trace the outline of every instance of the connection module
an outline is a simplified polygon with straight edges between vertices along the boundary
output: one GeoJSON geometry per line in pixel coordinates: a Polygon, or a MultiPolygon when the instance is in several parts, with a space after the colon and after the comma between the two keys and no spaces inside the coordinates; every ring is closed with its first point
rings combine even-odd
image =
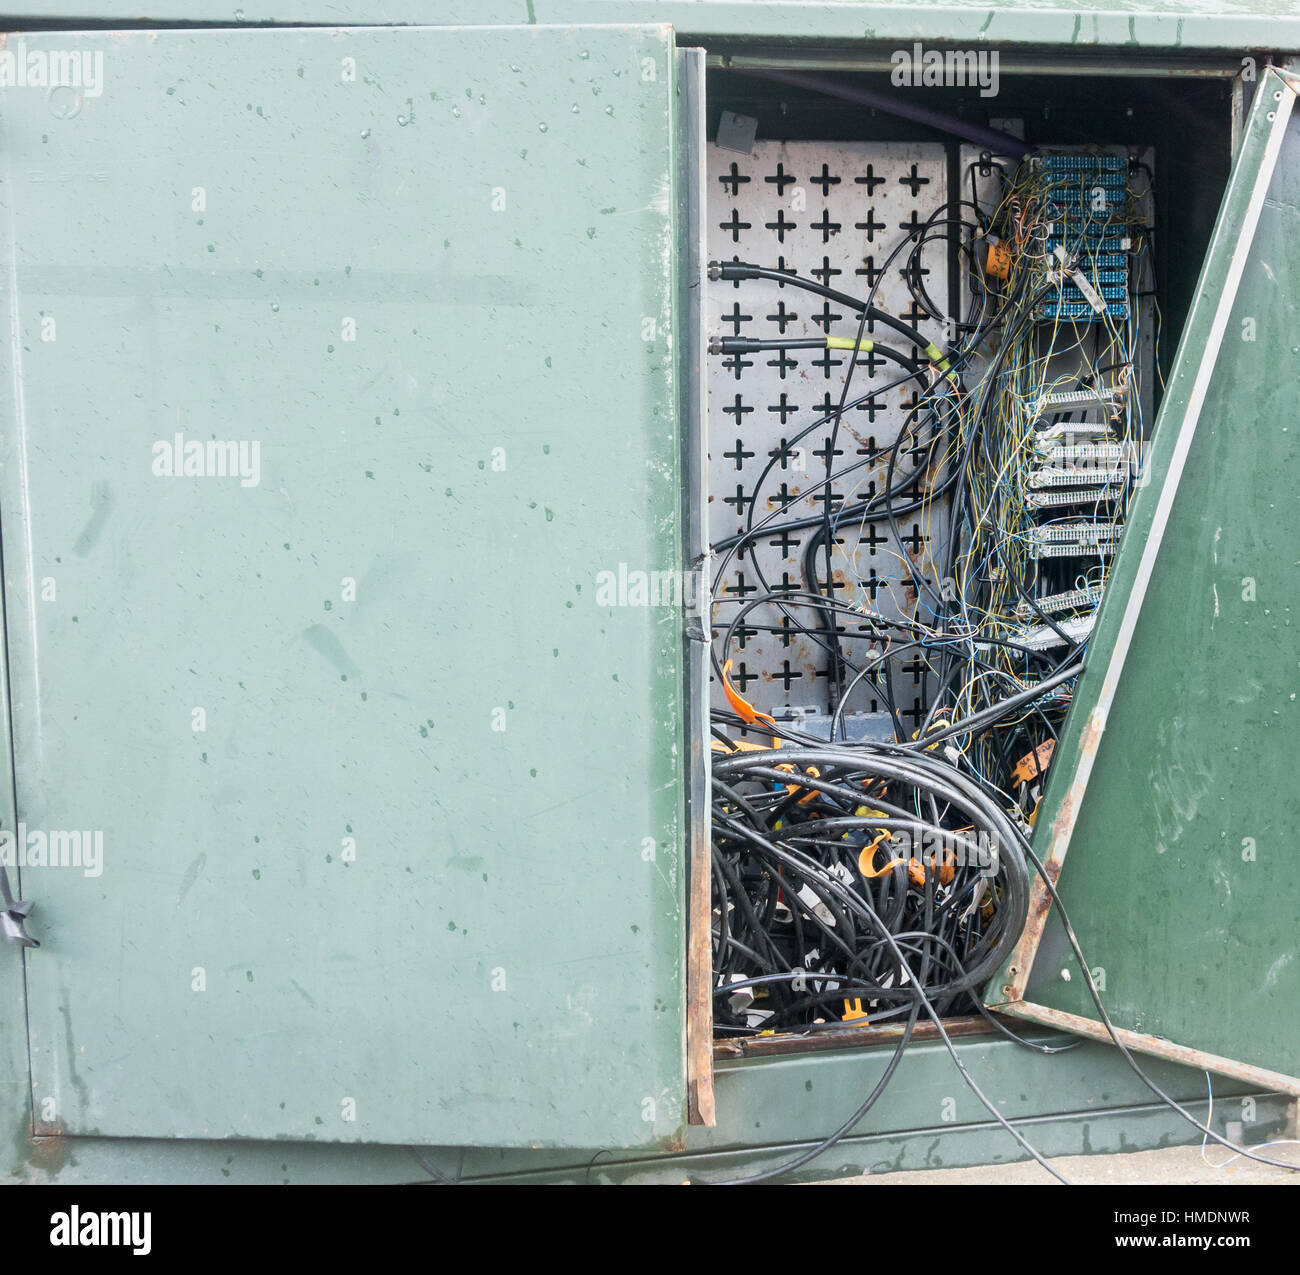
{"type": "Polygon", "coordinates": [[[1043,319],[1089,322],[1104,318],[1123,319],[1128,317],[1129,268],[1128,163],[1125,156],[1102,154],[1048,154],[1038,156],[1033,163],[1042,181],[1048,216],[1047,253],[1059,262],[1058,291],[1041,303],[1039,313],[1043,319]]]}

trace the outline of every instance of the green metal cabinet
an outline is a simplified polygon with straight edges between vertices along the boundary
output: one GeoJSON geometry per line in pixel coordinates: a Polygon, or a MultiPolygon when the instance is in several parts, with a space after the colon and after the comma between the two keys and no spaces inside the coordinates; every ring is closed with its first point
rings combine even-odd
{"type": "MultiPolygon", "coordinates": [[[[1055,12],[1031,7],[551,2],[358,6],[338,0],[269,0],[232,14],[197,3],[65,3],[6,48],[102,54],[102,93],[1,88],[6,290],[0,492],[5,658],[0,827],[80,835],[99,863],[14,870],[40,948],[0,948],[0,1078],[17,1180],[676,1180],[774,1164],[829,1132],[875,1083],[889,1046],[718,1061],[716,1128],[687,1127],[686,879],[703,827],[702,647],[687,596],[643,607],[599,586],[626,571],[692,575],[702,551],[697,191],[703,56],[781,49],[840,66],[914,39],[988,41],[1048,68],[1056,57],[1169,69],[1234,45],[1300,47],[1300,8],[1261,4],[1225,23],[1193,4],[1055,12]]],[[[1089,787],[1122,792],[1126,821],[1084,802],[1063,886],[1085,939],[1107,949],[1117,1023],[1214,1054],[1292,1076],[1295,966],[1257,964],[1292,943],[1280,857],[1296,799],[1285,779],[1294,676],[1285,471],[1296,450],[1277,394],[1247,450],[1230,408],[1294,353],[1294,302],[1270,272],[1295,257],[1295,141],[1258,94],[1210,262],[1232,262],[1245,207],[1259,220],[1232,297],[1281,337],[1218,366],[1185,467],[1125,674],[1089,787]],[[1168,807],[1205,842],[1208,812],[1261,847],[1239,905],[1270,909],[1254,934],[1163,820],[1168,807]],[[1276,610],[1189,619],[1179,598],[1219,583],[1217,552],[1233,578],[1275,570],[1276,610]],[[1138,877],[1171,923],[1140,926],[1150,901],[1107,908],[1112,852],[1168,842],[1138,877]],[[1256,712],[1225,731],[1212,695],[1256,693],[1216,663],[1246,646],[1262,679],[1256,712]],[[1233,959],[1204,984],[1180,982],[1190,940],[1224,942],[1233,959]],[[1177,775],[1144,775],[1132,760],[1171,747],[1168,697],[1182,695],[1177,775]],[[1276,797],[1252,828],[1246,758],[1276,797]],[[1263,203],[1241,193],[1268,166],[1263,203]],[[1143,800],[1163,784],[1173,808],[1143,800]]],[[[962,1060],[1046,1153],[1138,1149],[1191,1136],[1103,1043],[1051,1060],[989,1035],[957,1040],[962,1060]]],[[[940,1044],[910,1049],[885,1108],[803,1177],[1012,1158],[1020,1152],[965,1090],[940,1044]]],[[[1153,521],[1220,300],[1211,272],[1188,328],[1158,435],[1160,479],[1144,497],[1153,521]]],[[[1044,810],[1052,824],[1087,747],[1085,708],[1110,700],[1101,671],[1090,667],[1044,810]]],[[[1047,927],[1029,991],[1032,1003],[1087,1019],[1079,985],[1060,980],[1061,936],[1047,927]]],[[[1285,1118],[1268,1076],[1242,1070],[1214,1091],[1248,1101],[1260,1137],[1285,1118]]],[[[1201,1056],[1148,1067],[1182,1103],[1205,1098],[1201,1056]]],[[[1016,970],[991,1000],[1026,1004],[1016,970]]],[[[1102,619],[1106,642],[1124,632],[1118,597],[1102,619]]],[[[1140,536],[1120,568],[1141,575],[1140,536]]]]}
{"type": "Polygon", "coordinates": [[[600,596],[602,572],[677,570],[682,550],[676,337],[678,58],[667,27],[479,29],[144,32],[24,38],[29,58],[69,45],[104,66],[100,96],[11,88],[5,124],[11,394],[3,451],[5,597],[17,822],[30,833],[71,827],[102,853],[91,866],[26,866],[21,887],[38,904],[43,945],[26,958],[32,1089],[39,1133],[629,1147],[677,1136],[685,1121],[682,880],[684,773],[682,606],[627,606],[600,596]]]}

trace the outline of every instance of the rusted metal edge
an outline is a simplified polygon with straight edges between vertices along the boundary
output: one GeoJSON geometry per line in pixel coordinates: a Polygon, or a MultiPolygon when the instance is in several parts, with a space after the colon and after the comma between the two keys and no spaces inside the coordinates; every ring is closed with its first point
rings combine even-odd
{"type": "MultiPolygon", "coordinates": [[[[875,1027],[847,1028],[842,1030],[804,1034],[786,1033],[770,1036],[716,1041],[713,1046],[714,1061],[841,1050],[896,1042],[903,1032],[903,1024],[898,1022],[875,1027]]],[[[942,1020],[948,1037],[966,1037],[994,1033],[994,1029],[983,1016],[973,1015],[942,1020]]],[[[917,1022],[912,1034],[913,1041],[938,1039],[938,1030],[932,1021],[917,1022]]]]}
{"type": "Polygon", "coordinates": [[[712,949],[710,929],[710,870],[706,838],[703,853],[692,853],[689,870],[687,973],[687,1054],[688,1116],[690,1124],[709,1126],[716,1124],[713,1072],[712,1028],[712,949]]]}
{"type": "Polygon", "coordinates": [[[710,927],[710,874],[706,842],[706,853],[691,855],[688,897],[687,1008],[686,1040],[687,1058],[688,1118],[692,1125],[714,1126],[716,1122],[711,1043],[712,1033],[712,957],[710,927]]]}
{"type": "Polygon", "coordinates": [[[1001,1006],[1000,1013],[1112,1044],[1116,1038],[1128,1049],[1170,1061],[1217,1073],[1258,1086],[1262,1089],[1300,1096],[1300,1078],[1194,1049],[1162,1038],[1117,1027],[1113,1036],[1105,1026],[1095,1020],[1030,1002],[1019,1001],[1001,1006]]]}
{"type": "Polygon", "coordinates": [[[703,192],[705,188],[706,139],[703,95],[704,65],[703,50],[684,48],[677,51],[680,160],[675,169],[679,207],[685,209],[685,248],[679,278],[685,281],[679,305],[680,325],[689,338],[682,342],[683,523],[686,570],[699,573],[692,604],[699,614],[684,613],[686,657],[687,735],[684,752],[688,760],[685,1068],[688,1123],[713,1127],[716,1123],[712,1048],[712,971],[708,719],[708,676],[702,640],[707,631],[707,517],[705,412],[706,325],[702,311],[707,255],[704,243],[703,192]]]}
{"type": "MultiPolygon", "coordinates": [[[[1031,886],[1026,922],[1007,968],[1010,981],[1000,991],[1010,1000],[1022,1000],[1033,963],[1052,908],[1052,896],[1041,878],[1036,875],[1031,886]]],[[[1044,872],[1048,882],[1055,887],[1059,879],[1077,812],[1077,807],[1086,788],[1087,774],[1076,778],[1051,825],[1051,841],[1048,854],[1043,859],[1044,872]]],[[[1095,754],[1103,729],[1095,710],[1080,736],[1080,756],[1090,758],[1095,754]]],[[[1104,685],[1101,699],[1109,703],[1104,685]]]]}
{"type": "MultiPolygon", "coordinates": [[[[1048,852],[1043,858],[1044,873],[1054,887],[1059,878],[1105,728],[1177,491],[1259,219],[1272,178],[1300,81],[1294,74],[1269,65],[1261,79],[1258,92],[1264,98],[1277,93],[1276,109],[1268,114],[1269,130],[1264,150],[1250,186],[1237,238],[1230,255],[1181,423],[1135,575],[1108,660],[1104,681],[1081,734],[1072,782],[1051,825],[1048,852]]],[[[1022,1001],[1051,907],[1051,896],[1040,877],[1032,883],[1026,924],[1007,969],[1008,982],[999,989],[1008,1002],[1022,1001]]],[[[990,996],[988,1003],[1006,1009],[1006,1003],[990,996]]],[[[1231,180],[1224,204],[1235,195],[1231,180]]]]}

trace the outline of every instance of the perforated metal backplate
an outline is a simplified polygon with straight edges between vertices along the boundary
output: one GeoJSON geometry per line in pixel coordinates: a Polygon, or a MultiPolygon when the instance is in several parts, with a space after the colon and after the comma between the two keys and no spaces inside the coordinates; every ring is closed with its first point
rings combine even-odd
{"type": "MultiPolygon", "coordinates": [[[[875,304],[941,341],[941,325],[923,316],[906,284],[907,246],[886,266],[892,250],[946,198],[945,152],[938,144],[758,142],[750,156],[708,147],[708,243],[711,260],[734,259],[793,272],[863,298],[878,281],[875,304]]],[[[710,533],[714,541],[739,533],[752,513],[754,523],[786,505],[792,518],[818,514],[823,508],[829,429],[821,426],[793,447],[794,436],[838,406],[849,366],[846,351],[784,350],[709,361],[710,533]]],[[[891,614],[915,608],[918,577],[933,584],[940,531],[933,520],[901,519],[902,547],[886,525],[844,521],[834,528],[840,544],[834,560],[837,597],[891,614]]],[[[734,686],[763,711],[827,703],[828,652],[813,641],[788,631],[765,632],[757,626],[790,626],[774,605],[752,611],[731,649],[734,686]]],[[[844,307],[774,281],[713,282],[708,301],[710,333],[761,338],[856,334],[856,317],[844,307]]],[[[848,401],[871,395],[847,412],[835,441],[833,466],[842,469],[898,437],[917,389],[916,383],[885,390],[901,373],[899,366],[863,352],[853,370],[848,401]]],[[[714,625],[725,630],[743,598],[753,598],[765,579],[773,589],[805,589],[800,560],[812,529],[769,542],[734,559],[715,589],[714,625]]],[[[919,663],[901,656],[893,668],[895,697],[906,726],[917,717],[924,692],[919,663]]],[[[887,464],[882,460],[833,484],[832,506],[862,500],[883,489],[887,464]]],[[[945,243],[927,246],[918,265],[923,286],[940,310],[947,310],[948,267],[945,243]]],[[[920,352],[875,323],[866,332],[912,356],[920,352]]],[[[854,697],[849,711],[883,709],[867,686],[854,697]]],[[[797,623],[809,621],[811,611],[790,609],[797,623]]],[[[723,704],[720,686],[713,686],[714,703],[723,704]]]]}

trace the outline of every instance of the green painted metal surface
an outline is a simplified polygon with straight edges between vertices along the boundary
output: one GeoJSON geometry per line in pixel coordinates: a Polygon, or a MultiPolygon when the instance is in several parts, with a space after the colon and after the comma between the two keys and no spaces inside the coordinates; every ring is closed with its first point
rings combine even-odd
{"type": "Polygon", "coordinates": [[[867,0],[432,0],[384,0],[378,5],[362,0],[242,0],[236,5],[210,0],[42,0],[24,11],[70,22],[81,20],[176,23],[419,24],[665,22],[691,41],[777,38],[804,41],[860,42],[919,39],[982,42],[995,46],[1062,46],[1184,50],[1277,48],[1300,45],[1300,5],[1294,0],[1083,0],[1067,6],[1047,0],[994,3],[990,0],[951,0],[922,6],[867,0]]]}
{"type": "MultiPolygon", "coordinates": [[[[10,1148],[6,1158],[6,1169],[12,1175],[23,1172],[22,1165],[31,1146],[29,1139],[32,1129],[24,973],[24,948],[15,942],[0,942],[0,1144],[10,1148]]],[[[15,828],[12,760],[8,729],[0,729],[0,830],[15,828]]],[[[6,652],[0,642],[0,721],[9,721],[9,683],[6,652]]],[[[4,868],[14,897],[19,895],[19,873],[5,858],[4,868]]],[[[0,589],[0,617],[4,616],[4,597],[0,589]]]]}
{"type": "MultiPolygon", "coordinates": [[[[1300,358],[1300,311],[1294,281],[1300,266],[1300,121],[1291,116],[1267,190],[1202,408],[1077,819],[1059,886],[1085,955],[1104,971],[1103,1001],[1116,1026],[1290,1076],[1300,1072],[1300,963],[1296,958],[1297,888],[1292,844],[1300,815],[1293,740],[1300,725],[1300,575],[1297,571],[1295,477],[1300,461],[1300,427],[1295,418],[1295,369],[1300,358]]],[[[1105,676],[1195,382],[1266,148],[1285,88],[1274,75],[1261,82],[1146,463],[1148,485],[1139,492],[1039,820],[1035,846],[1046,854],[1079,764],[1091,712],[1108,687],[1105,676]]],[[[1096,1020],[1095,1009],[1053,914],[1033,966],[1025,1001],[1096,1020]]]]}
{"type": "MultiPolygon", "coordinates": [[[[14,1138],[2,1171],[13,1180],[65,1184],[161,1182],[230,1183],[384,1183],[430,1181],[431,1174],[463,1181],[664,1182],[731,1177],[776,1166],[834,1130],[876,1081],[890,1051],[870,1049],[722,1064],[718,1079],[718,1128],[688,1128],[685,1149],[676,1153],[603,1147],[563,1150],[439,1147],[407,1148],[277,1142],[79,1138],[14,1138]]],[[[1154,1100],[1112,1049],[1091,1043],[1056,1058],[1033,1054],[999,1037],[956,1040],[964,1064],[1035,1146],[1048,1155],[1099,1154],[1187,1143],[1200,1136],[1183,1120],[1154,1100]]],[[[926,1041],[911,1048],[882,1104],[833,1152],[801,1169],[796,1180],[814,1181],[847,1174],[1010,1162],[1024,1155],[965,1087],[941,1044],[926,1041]]],[[[1233,1082],[1215,1082],[1214,1125],[1241,1120],[1250,1143],[1284,1135],[1287,1107],[1284,1099],[1253,1094],[1233,1082]]],[[[1170,1093],[1204,1118],[1207,1111],[1205,1076],[1184,1068],[1154,1061],[1150,1072],[1170,1093]]],[[[1040,1042],[1064,1038],[1030,1028],[1025,1035],[1040,1042]]]]}
{"type": "Polygon", "coordinates": [[[18,817],[27,830],[102,833],[102,863],[22,872],[42,947],[27,957],[33,1093],[37,1128],[78,1134],[629,1146],[671,1137],[683,1122],[683,609],[628,605],[596,595],[601,571],[677,569],[682,543],[675,323],[675,61],[667,28],[503,30],[202,32],[29,37],[26,48],[103,54],[100,96],[10,88],[5,102],[6,354],[1,501],[18,817]],[[240,475],[165,476],[174,449],[239,442],[240,475]]]}
{"type": "MultiPolygon", "coordinates": [[[[8,355],[0,480],[20,818],[113,826],[99,877],[28,869],[24,887],[45,946],[30,957],[33,1086],[27,1075],[23,963],[16,948],[0,949],[4,1116],[13,1178],[91,1181],[401,1181],[424,1176],[389,1140],[447,1143],[422,1157],[440,1174],[678,1180],[689,1171],[746,1172],[830,1132],[884,1065],[878,1050],[723,1066],[717,1129],[687,1131],[687,1153],[617,1148],[671,1133],[681,1119],[680,617],[669,612],[584,614],[566,589],[607,563],[659,556],[679,537],[669,445],[678,390],[659,340],[640,344],[641,319],[672,312],[662,264],[680,240],[671,188],[672,99],[664,75],[639,97],[631,91],[637,54],[664,60],[662,32],[195,32],[103,37],[97,46],[121,58],[118,101],[85,103],[6,92],[1,193],[8,228],[8,355]],[[235,485],[203,487],[185,501],[131,475],[117,449],[126,433],[145,446],[172,434],[257,439],[307,451],[269,465],[237,523],[235,485]],[[363,85],[364,121],[331,95],[304,91],[266,42],[378,41],[386,72],[363,85]],[[581,751],[593,787],[624,778],[612,791],[634,854],[587,831],[579,785],[560,763],[599,731],[600,749],[581,751]],[[478,625],[487,572],[506,576],[520,614],[553,600],[555,641],[511,643],[509,615],[478,625]],[[534,208],[515,228],[517,259],[470,245],[491,244],[487,172],[496,160],[507,175],[507,209],[522,188],[534,208]],[[485,742],[468,691],[495,685],[503,699],[547,715],[547,726],[485,742]],[[508,891],[487,907],[470,867],[487,820],[513,855],[488,884],[508,891]],[[598,67],[618,134],[591,133],[586,99],[569,100],[598,67]],[[482,767],[515,769],[508,811],[468,800],[482,767]],[[344,573],[389,591],[391,631],[360,590],[350,613],[336,591],[344,573]],[[501,421],[510,464],[486,484],[481,420],[501,421]],[[401,86],[450,77],[449,121],[401,86]],[[469,985],[505,964],[511,1009],[469,985]],[[340,322],[366,314],[349,368],[340,375],[340,322]],[[344,867],[337,809],[350,804],[358,858],[344,867]],[[420,259],[432,223],[463,251],[420,259]],[[195,706],[225,710],[204,739],[184,716],[195,706]],[[82,312],[81,358],[67,357],[69,303],[82,312]],[[615,528],[595,559],[577,520],[615,528]],[[201,216],[186,199],[198,184],[223,193],[201,216]],[[647,825],[661,834],[652,872],[638,858],[647,825]],[[578,315],[595,297],[604,319],[598,342],[578,315]],[[597,1150],[520,1151],[507,1144],[547,1140],[597,1150]],[[39,344],[43,309],[59,323],[55,349],[39,344]],[[346,573],[333,562],[346,545],[370,556],[346,573]],[[477,953],[496,945],[526,956],[490,965],[477,953]],[[420,479],[394,472],[418,453],[431,469],[420,479]],[[585,172],[569,163],[578,127],[590,160],[585,172]],[[85,129],[94,111],[113,112],[70,149],[70,129],[85,129]],[[209,1001],[190,991],[193,966],[205,965],[209,1001]],[[380,148],[379,165],[354,148],[365,129],[380,148]],[[385,724],[368,723],[355,698],[384,706],[385,724]],[[561,999],[546,999],[562,964],[571,980],[561,999]],[[430,526],[428,496],[456,492],[430,526]],[[617,650],[619,669],[573,653],[617,650]],[[623,483],[633,511],[622,523],[613,493],[623,483]],[[58,602],[40,604],[39,584],[53,576],[58,602]],[[654,1121],[642,1120],[644,1097],[662,1094],[654,1121]],[[342,1120],[342,1097],[358,1098],[357,1120],[342,1120]]],[[[512,2],[357,6],[351,0],[268,0],[218,12],[207,0],[47,0],[42,21],[496,23],[671,20],[680,39],[828,41],[842,50],[891,40],[1130,48],[1170,52],[1300,44],[1300,6],[512,2]]],[[[1043,1060],[1005,1040],[957,1041],[971,1070],[1046,1153],[1123,1150],[1187,1140],[1191,1133],[1099,1045],[1043,1060]]],[[[966,1094],[939,1045],[916,1046],[868,1126],[804,1174],[983,1162],[1019,1155],[966,1094]],[[958,1101],[953,1125],[933,1110],[935,1094],[958,1101]]],[[[1154,1062],[1150,1073],[1181,1101],[1199,1098],[1204,1077],[1154,1062]]],[[[0,795],[0,822],[14,825],[8,776],[0,795]]],[[[1281,1118],[1278,1103],[1258,1104],[1260,1130],[1281,1118]]],[[[31,47],[69,46],[69,36],[27,37],[31,47]]]]}

